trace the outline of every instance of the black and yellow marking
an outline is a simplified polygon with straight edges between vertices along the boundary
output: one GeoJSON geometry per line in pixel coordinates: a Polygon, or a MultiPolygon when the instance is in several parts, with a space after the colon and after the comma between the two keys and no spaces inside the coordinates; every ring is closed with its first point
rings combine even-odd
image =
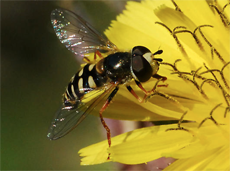
{"type": "Polygon", "coordinates": [[[64,102],[66,105],[73,104],[74,101],[81,100],[84,95],[89,92],[95,89],[102,87],[108,80],[108,78],[106,78],[100,74],[96,71],[96,65],[94,64],[87,64],[72,78],[68,86],[64,95],[64,102]]]}

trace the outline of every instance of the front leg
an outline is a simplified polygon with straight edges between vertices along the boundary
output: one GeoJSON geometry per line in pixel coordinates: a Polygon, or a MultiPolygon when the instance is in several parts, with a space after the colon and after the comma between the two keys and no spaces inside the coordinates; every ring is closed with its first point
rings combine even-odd
{"type": "Polygon", "coordinates": [[[156,74],[151,77],[155,78],[159,79],[158,80],[156,84],[155,85],[152,90],[148,91],[145,89],[139,81],[135,80],[135,82],[140,89],[145,93],[145,96],[141,99],[135,92],[130,85],[127,85],[126,87],[131,94],[141,103],[143,103],[149,96],[150,95],[155,91],[156,87],[167,87],[168,85],[169,84],[162,85],[158,85],[159,80],[160,81],[164,81],[167,80],[167,77],[164,77],[157,74],[156,74]]]}
{"type": "MultiPolygon", "coordinates": [[[[154,74],[152,77],[164,82],[165,81],[167,80],[167,77],[162,76],[158,74],[154,74]]],[[[161,85],[157,85],[157,87],[168,87],[168,84],[163,84],[161,85]]]]}
{"type": "Polygon", "coordinates": [[[102,53],[101,55],[100,51],[96,50],[94,53],[94,61],[91,61],[88,57],[84,57],[83,60],[85,63],[95,63],[96,60],[97,62],[97,58],[98,56],[101,60],[103,58],[102,53]]]}
{"type": "Polygon", "coordinates": [[[110,95],[109,95],[101,109],[100,108],[99,114],[101,121],[101,122],[107,133],[107,136],[109,148],[111,145],[111,135],[109,127],[108,127],[103,118],[102,114],[104,111],[108,106],[116,94],[118,92],[119,88],[120,87],[116,86],[110,95]]]}
{"type": "Polygon", "coordinates": [[[140,88],[141,86],[141,91],[142,89],[145,94],[146,95],[142,98],[139,97],[135,92],[130,85],[127,85],[126,87],[131,94],[141,103],[143,103],[146,99],[147,98],[148,98],[151,93],[149,93],[153,91],[147,91],[143,88],[141,84],[139,84],[138,87],[140,88]]]}
{"type": "Polygon", "coordinates": [[[154,74],[153,76],[152,74],[152,77],[157,79],[160,80],[160,78],[162,82],[163,80],[163,82],[167,80],[167,77],[162,76],[158,74],[154,74]]]}
{"type": "MultiPolygon", "coordinates": [[[[151,94],[155,90],[156,86],[159,87],[166,87],[169,85],[167,84],[159,85],[157,84],[158,85],[154,86],[152,90],[148,91],[145,89],[139,81],[135,80],[135,82],[140,89],[147,95],[151,94]]],[[[157,82],[161,81],[165,82],[163,81],[167,80],[167,77],[164,77],[157,74],[156,74],[151,77],[158,79],[159,81],[157,82]]]]}

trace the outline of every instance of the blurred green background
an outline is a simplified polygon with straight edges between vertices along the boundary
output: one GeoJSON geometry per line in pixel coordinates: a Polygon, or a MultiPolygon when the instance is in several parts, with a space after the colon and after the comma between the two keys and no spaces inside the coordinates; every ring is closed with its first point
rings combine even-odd
{"type": "Polygon", "coordinates": [[[105,139],[99,128],[101,125],[97,117],[90,116],[70,134],[59,140],[55,141],[51,141],[46,138],[47,131],[51,121],[57,109],[60,107],[62,95],[70,79],[78,70],[79,66],[73,54],[62,45],[57,38],[50,23],[50,14],[52,10],[58,7],[64,7],[77,13],[83,17],[94,26],[98,30],[102,32],[109,26],[111,20],[124,9],[126,1],[23,1],[1,1],[1,170],[114,170],[114,164],[110,163],[92,166],[80,166],[80,158],[78,155],[78,150],[93,143],[95,143],[105,139]]]}

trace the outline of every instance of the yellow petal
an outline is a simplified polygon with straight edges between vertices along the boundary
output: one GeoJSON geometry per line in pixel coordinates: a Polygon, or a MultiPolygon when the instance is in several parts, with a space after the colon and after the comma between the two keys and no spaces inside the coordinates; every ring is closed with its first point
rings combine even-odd
{"type": "MultiPolygon", "coordinates": [[[[156,126],[147,128],[138,129],[112,138],[112,145],[109,149],[107,140],[102,142],[85,148],[79,151],[80,154],[83,158],[81,164],[86,165],[113,161],[128,164],[135,164],[144,163],[162,157],[173,157],[179,159],[165,170],[206,170],[221,169],[229,170],[229,116],[229,84],[230,78],[229,65],[230,43],[229,28],[225,27],[218,13],[210,4],[217,4],[220,10],[229,2],[225,0],[221,1],[181,1],[177,0],[173,1],[168,0],[162,1],[146,0],[140,3],[134,2],[128,2],[127,9],[124,13],[118,16],[116,21],[113,21],[110,28],[105,31],[106,36],[122,51],[129,51],[135,46],[140,45],[145,46],[153,52],[157,51],[159,48],[165,50],[161,57],[165,63],[161,65],[158,73],[168,78],[163,84],[167,83],[169,87],[157,87],[149,100],[145,103],[140,104],[124,87],[120,86],[119,92],[114,101],[102,116],[117,119],[122,119],[148,121],[165,120],[180,120],[183,114],[183,120],[193,121],[189,123],[181,123],[179,127],[185,128],[181,130],[172,130],[165,132],[169,128],[178,128],[177,124],[156,126]],[[174,1],[177,5],[182,12],[175,10],[174,1]],[[179,58],[181,61],[172,66],[179,58]],[[110,152],[110,160],[107,159],[110,152]]],[[[146,90],[152,90],[156,83],[156,79],[150,79],[148,82],[143,84],[146,90]]],[[[144,93],[132,82],[131,85],[137,94],[143,97],[144,93]]],[[[228,13],[229,5],[225,7],[225,16],[230,17],[228,13]]]]}
{"type": "Polygon", "coordinates": [[[176,125],[167,125],[165,126],[157,126],[144,128],[135,130],[131,132],[128,132],[112,138],[112,145],[108,152],[108,142],[106,141],[101,142],[87,147],[80,150],[79,153],[81,157],[85,157],[81,160],[81,164],[84,165],[98,164],[107,161],[108,153],[111,153],[111,160],[114,161],[129,164],[141,163],[153,160],[162,157],[162,153],[166,153],[168,151],[172,151],[177,150],[187,145],[194,139],[191,133],[184,131],[176,131],[176,135],[171,131],[166,132],[165,130],[169,128],[176,127],[176,125]],[[171,141],[168,143],[163,143],[171,141]]]}

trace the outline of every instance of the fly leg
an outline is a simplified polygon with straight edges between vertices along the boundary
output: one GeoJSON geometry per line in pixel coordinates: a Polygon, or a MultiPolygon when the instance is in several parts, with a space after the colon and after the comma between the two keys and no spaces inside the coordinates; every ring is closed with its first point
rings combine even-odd
{"type": "MultiPolygon", "coordinates": [[[[147,95],[151,94],[155,89],[155,85],[152,90],[148,91],[145,89],[139,81],[135,80],[135,82],[140,89],[147,95]]],[[[162,76],[157,74],[154,74],[152,77],[164,82],[165,81],[167,80],[167,77],[162,76]]],[[[168,85],[169,84],[159,85],[157,83],[157,87],[167,87],[168,85]]]]}
{"type": "Polygon", "coordinates": [[[130,85],[127,85],[126,87],[131,94],[141,103],[143,102],[143,98],[142,100],[135,92],[130,85]]]}
{"type": "MultiPolygon", "coordinates": [[[[126,87],[131,94],[141,103],[143,103],[149,96],[149,95],[153,93],[157,86],[158,87],[167,87],[168,85],[169,84],[163,85],[158,85],[156,84],[153,88],[152,90],[148,91],[145,89],[139,81],[135,80],[135,82],[140,89],[145,93],[145,96],[141,99],[135,92],[132,88],[132,87],[128,85],[127,87],[126,85],[126,87]]],[[[159,79],[158,80],[163,81],[167,80],[167,77],[164,77],[157,74],[156,74],[151,77],[155,78],[159,79]]],[[[156,82],[158,83],[160,81],[156,82]]]]}
{"type": "MultiPolygon", "coordinates": [[[[152,90],[148,91],[145,89],[139,81],[135,80],[135,82],[140,89],[147,95],[151,94],[155,89],[155,85],[152,90]]],[[[164,77],[157,74],[156,74],[151,77],[158,79],[159,81],[163,81],[163,82],[167,80],[167,77],[164,77]]],[[[157,87],[167,87],[168,85],[169,84],[159,85],[157,83],[157,87]]]]}
{"type": "Polygon", "coordinates": [[[94,54],[94,60],[98,59],[97,58],[97,55],[99,58],[103,58],[102,53],[101,55],[100,51],[96,50],[94,54]]]}
{"type": "MultiPolygon", "coordinates": [[[[105,121],[103,118],[102,114],[104,111],[108,106],[113,98],[116,94],[119,89],[118,86],[112,91],[112,92],[107,99],[102,108],[101,108],[99,112],[100,116],[100,118],[101,122],[107,133],[108,144],[110,148],[111,145],[111,134],[110,130],[105,121]]],[[[109,153],[108,159],[110,159],[110,155],[109,153]]]]}
{"type": "MultiPolygon", "coordinates": [[[[97,50],[94,52],[94,61],[98,60],[97,59],[97,55],[99,58],[103,58],[102,54],[97,50]]],[[[83,60],[84,62],[89,63],[93,63],[88,57],[84,57],[83,60]]]]}
{"type": "MultiPolygon", "coordinates": [[[[154,74],[152,77],[162,81],[165,82],[167,79],[167,77],[162,76],[158,74],[154,74]]],[[[166,87],[169,85],[165,84],[167,85],[157,85],[157,87],[166,87]]]]}
{"type": "Polygon", "coordinates": [[[145,100],[149,95],[147,91],[143,88],[145,91],[144,90],[145,95],[142,99],[137,95],[130,85],[126,86],[126,87],[131,94],[141,103],[143,103],[145,100]]]}

